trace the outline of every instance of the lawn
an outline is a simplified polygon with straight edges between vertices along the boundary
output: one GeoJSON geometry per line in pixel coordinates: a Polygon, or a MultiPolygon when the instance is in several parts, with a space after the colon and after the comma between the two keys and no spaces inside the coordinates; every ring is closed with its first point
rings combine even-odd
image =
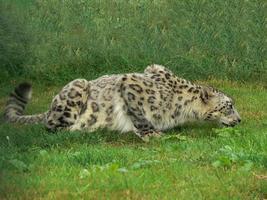
{"type": "Polygon", "coordinates": [[[2,115],[5,102],[9,93],[19,81],[28,80],[34,83],[34,96],[25,113],[34,113],[46,111],[52,98],[62,86],[71,80],[81,77],[91,80],[104,74],[131,72],[142,72],[145,66],[154,63],[165,65],[178,75],[190,80],[216,87],[233,97],[243,122],[235,128],[220,128],[212,124],[190,124],[167,131],[164,137],[144,143],[132,133],[124,134],[102,130],[89,134],[78,132],[60,132],[53,134],[46,131],[42,125],[30,125],[6,124],[0,117],[0,199],[195,199],[267,199],[267,52],[266,16],[267,10],[267,2],[262,0],[224,0],[164,0],[108,0],[0,0],[0,115],[2,115]]]}
{"type": "MultiPolygon", "coordinates": [[[[148,143],[141,142],[133,133],[123,134],[102,130],[93,133],[69,132],[59,132],[55,134],[47,132],[42,125],[19,125],[0,123],[0,199],[153,199],[262,199],[267,198],[267,93],[266,86],[258,84],[244,84],[232,82],[211,80],[203,83],[212,85],[224,91],[235,99],[237,108],[242,118],[242,123],[234,128],[220,128],[210,124],[190,124],[170,130],[161,139],[155,139],[148,143]]],[[[48,106],[52,96],[58,91],[60,87],[45,87],[37,84],[34,88],[34,97],[27,109],[27,113],[44,112],[48,106]]],[[[7,94],[12,85],[7,88],[1,87],[0,109],[2,113],[7,94]]]]}

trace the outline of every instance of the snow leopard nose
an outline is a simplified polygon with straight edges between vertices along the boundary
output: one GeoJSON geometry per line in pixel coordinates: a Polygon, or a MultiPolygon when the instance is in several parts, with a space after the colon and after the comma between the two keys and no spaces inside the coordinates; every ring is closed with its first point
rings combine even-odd
{"type": "Polygon", "coordinates": [[[238,117],[237,119],[233,120],[233,124],[237,125],[238,124],[241,122],[241,118],[238,117]]]}
{"type": "Polygon", "coordinates": [[[241,123],[241,118],[239,114],[236,109],[234,109],[234,113],[233,118],[235,123],[237,124],[241,123]]]}

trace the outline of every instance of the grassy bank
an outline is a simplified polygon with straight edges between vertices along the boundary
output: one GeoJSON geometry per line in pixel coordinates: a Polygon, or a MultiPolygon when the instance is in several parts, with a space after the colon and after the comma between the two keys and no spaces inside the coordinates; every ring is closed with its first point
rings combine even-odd
{"type": "Polygon", "coordinates": [[[27,79],[34,83],[34,97],[27,109],[27,113],[34,113],[46,111],[52,98],[64,84],[71,80],[81,77],[89,80],[105,74],[143,71],[148,64],[155,63],[166,65],[179,76],[211,85],[231,95],[236,101],[236,106],[242,118],[242,122],[238,127],[221,129],[211,124],[193,124],[167,131],[165,136],[146,144],[142,142],[132,133],[126,134],[101,130],[88,134],[77,132],[60,132],[56,134],[49,133],[41,125],[30,125],[26,126],[5,124],[0,117],[0,199],[163,199],[267,199],[267,184],[266,180],[267,164],[267,44],[266,23],[267,3],[262,0],[241,1],[195,0],[135,0],[107,0],[0,0],[0,116],[2,114],[7,95],[18,82],[27,79]]]}
{"type": "MultiPolygon", "coordinates": [[[[168,131],[164,137],[158,140],[153,140],[146,145],[131,133],[122,135],[117,133],[104,130],[89,134],[62,132],[52,134],[45,131],[42,126],[28,126],[12,125],[0,123],[0,199],[38,199],[42,198],[47,199],[155,199],[258,199],[267,198],[267,182],[262,175],[266,175],[267,163],[267,106],[266,102],[267,96],[266,89],[258,85],[244,85],[222,81],[212,81],[207,84],[215,86],[233,96],[243,121],[238,127],[220,129],[210,125],[190,125],[168,131]]],[[[36,86],[33,100],[29,106],[27,112],[32,113],[45,111],[50,102],[51,96],[57,92],[59,88],[48,88],[36,86]]],[[[2,110],[6,98],[0,98],[0,110],[2,110]]]]}
{"type": "Polygon", "coordinates": [[[29,1],[23,0],[0,0],[0,15],[0,42],[1,80],[9,81],[15,78],[20,77],[42,82],[57,83],[62,83],[77,77],[94,78],[102,74],[135,71],[142,71],[145,66],[152,63],[157,63],[169,66],[174,71],[181,75],[191,79],[206,79],[212,77],[237,81],[266,81],[267,77],[266,61],[267,55],[267,46],[266,21],[267,5],[265,1],[260,0],[246,1],[240,0],[236,1],[202,0],[178,1],[174,0],[160,1],[156,0],[150,1],[141,0],[135,1],[106,1],[92,0],[88,1],[82,0],[73,1],[69,0],[64,1],[58,0],[29,1]]]}

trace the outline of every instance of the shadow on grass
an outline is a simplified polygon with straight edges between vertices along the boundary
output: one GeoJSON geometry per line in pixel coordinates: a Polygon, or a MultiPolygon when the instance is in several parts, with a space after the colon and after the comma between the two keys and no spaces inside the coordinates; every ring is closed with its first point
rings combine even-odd
{"type": "MultiPolygon", "coordinates": [[[[27,151],[28,148],[32,146],[43,148],[50,148],[56,146],[60,146],[71,147],[74,143],[83,144],[92,144],[90,145],[107,143],[111,145],[140,145],[146,144],[132,132],[126,133],[120,133],[117,131],[112,131],[105,129],[98,130],[94,132],[88,133],[84,131],[58,131],[54,133],[48,131],[41,125],[34,125],[2,124],[0,127],[1,132],[0,135],[0,146],[13,146],[18,148],[22,151],[27,151]]],[[[217,126],[207,123],[209,124],[188,124],[182,127],[177,127],[167,131],[164,131],[164,135],[163,138],[174,135],[179,135],[191,138],[216,137],[216,133],[212,130],[217,126]]],[[[155,141],[157,142],[163,141],[160,139],[155,141]]]]}
{"type": "Polygon", "coordinates": [[[86,144],[115,143],[119,145],[121,144],[134,143],[143,143],[140,139],[132,133],[126,133],[122,134],[115,131],[109,131],[105,129],[89,133],[82,131],[72,131],[74,132],[66,131],[58,131],[54,133],[48,131],[41,125],[17,125],[3,124],[0,128],[1,129],[0,138],[0,145],[3,146],[9,145],[18,147],[22,149],[26,149],[31,146],[36,146],[44,148],[49,148],[55,146],[69,146],[73,144],[73,143],[86,144]]]}

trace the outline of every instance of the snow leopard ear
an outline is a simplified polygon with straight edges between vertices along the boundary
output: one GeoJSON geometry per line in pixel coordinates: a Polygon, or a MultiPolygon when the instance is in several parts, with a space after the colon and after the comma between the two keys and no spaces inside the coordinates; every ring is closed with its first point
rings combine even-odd
{"type": "Polygon", "coordinates": [[[211,98],[215,96],[213,89],[208,87],[203,87],[203,88],[200,94],[200,98],[204,104],[207,104],[211,98]]]}

